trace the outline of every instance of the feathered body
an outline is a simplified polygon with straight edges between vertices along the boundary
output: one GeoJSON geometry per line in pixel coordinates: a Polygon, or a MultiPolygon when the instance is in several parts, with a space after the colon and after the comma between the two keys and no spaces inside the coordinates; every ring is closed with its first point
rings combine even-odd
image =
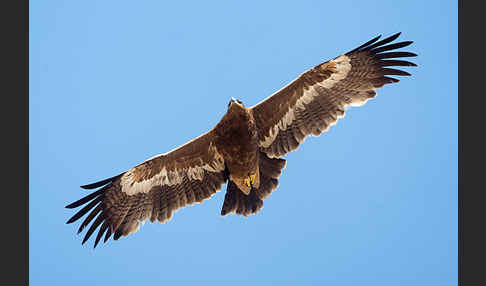
{"type": "Polygon", "coordinates": [[[257,129],[251,112],[240,103],[233,99],[229,105],[227,112],[213,130],[215,139],[214,140],[216,147],[222,155],[229,173],[229,177],[245,194],[249,194],[252,187],[245,183],[245,179],[248,179],[252,174],[256,175],[253,187],[258,188],[259,184],[259,153],[257,129]]]}
{"type": "Polygon", "coordinates": [[[83,244],[99,226],[95,247],[103,236],[105,242],[113,235],[114,239],[136,232],[142,223],[148,220],[163,223],[171,219],[174,211],[185,206],[204,201],[220,190],[223,184],[227,184],[226,192],[221,214],[234,213],[245,216],[256,213],[263,207],[263,201],[278,187],[278,178],[287,162],[281,157],[297,149],[307,136],[318,136],[343,117],[347,106],[360,106],[376,96],[376,90],[386,84],[399,82],[388,75],[409,76],[408,72],[388,67],[393,66],[416,66],[410,62],[391,58],[413,57],[417,54],[393,50],[410,45],[411,41],[388,44],[398,37],[399,33],[380,41],[378,36],[349,52],[311,68],[286,86],[253,107],[245,108],[241,101],[232,99],[224,116],[212,130],[167,153],[156,156],[114,177],[81,187],[85,189],[101,188],[66,207],[71,208],[85,206],[67,221],[71,223],[88,214],[79,227],[78,234],[92,222],[84,238],[83,244]]]}

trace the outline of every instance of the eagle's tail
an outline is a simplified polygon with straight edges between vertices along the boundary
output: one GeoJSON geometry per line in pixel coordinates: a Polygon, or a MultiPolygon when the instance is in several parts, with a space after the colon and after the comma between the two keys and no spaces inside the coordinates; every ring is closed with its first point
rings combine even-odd
{"type": "Polygon", "coordinates": [[[278,186],[278,180],[277,180],[286,164],[286,160],[277,158],[270,158],[264,153],[260,152],[259,164],[260,176],[260,185],[258,189],[254,188],[250,191],[249,195],[245,195],[230,179],[228,182],[225,198],[221,212],[221,215],[225,216],[230,213],[234,213],[245,216],[257,213],[263,206],[263,200],[267,198],[278,186]]]}

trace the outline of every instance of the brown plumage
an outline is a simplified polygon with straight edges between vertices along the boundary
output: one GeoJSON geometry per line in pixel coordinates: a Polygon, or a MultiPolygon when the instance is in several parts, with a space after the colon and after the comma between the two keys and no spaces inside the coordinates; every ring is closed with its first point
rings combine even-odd
{"type": "Polygon", "coordinates": [[[113,235],[115,240],[138,230],[141,222],[148,220],[163,223],[171,219],[175,210],[208,199],[227,183],[226,195],[221,212],[222,216],[232,213],[245,216],[256,213],[263,207],[263,201],[278,187],[278,178],[287,161],[280,157],[298,148],[308,135],[319,136],[344,115],[346,106],[359,106],[377,95],[375,89],[399,81],[389,75],[408,76],[407,72],[390,68],[390,66],[416,66],[410,62],[390,58],[412,57],[417,55],[409,52],[392,51],[412,44],[410,41],[388,44],[398,37],[400,32],[379,42],[377,37],[351,51],[324,63],[320,64],[305,72],[289,84],[255,106],[247,108],[239,100],[231,99],[227,112],[216,126],[208,132],[172,151],[152,158],[117,176],[81,187],[87,189],[100,189],[71,204],[67,208],[85,206],[66,222],[71,223],[88,214],[78,229],[78,233],[89,226],[83,243],[99,228],[95,241],[95,248],[103,236],[105,242],[113,235]]]}

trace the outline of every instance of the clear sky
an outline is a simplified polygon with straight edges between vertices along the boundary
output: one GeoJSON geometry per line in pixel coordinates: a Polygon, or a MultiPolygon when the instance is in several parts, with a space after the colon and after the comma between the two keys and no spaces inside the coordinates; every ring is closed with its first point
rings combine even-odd
{"type": "Polygon", "coordinates": [[[434,1],[30,1],[30,280],[32,285],[221,285],[457,285],[457,1],[434,1]],[[116,175],[157,154],[166,152],[211,129],[225,113],[229,100],[234,96],[250,107],[282,87],[309,68],[346,52],[380,34],[386,36],[402,31],[399,40],[414,40],[406,50],[417,53],[417,68],[404,68],[414,76],[401,78],[401,82],[378,90],[378,96],[362,107],[349,109],[345,117],[320,137],[310,137],[297,151],[286,156],[287,166],[280,179],[278,189],[266,200],[260,212],[245,219],[235,215],[220,217],[225,187],[210,200],[177,211],[171,221],[164,225],[147,223],[136,234],[103,244],[93,250],[93,237],[82,246],[82,235],[75,235],[80,222],[70,225],[64,224],[75,212],[63,207],[89,193],[78,186],[116,175]]]}

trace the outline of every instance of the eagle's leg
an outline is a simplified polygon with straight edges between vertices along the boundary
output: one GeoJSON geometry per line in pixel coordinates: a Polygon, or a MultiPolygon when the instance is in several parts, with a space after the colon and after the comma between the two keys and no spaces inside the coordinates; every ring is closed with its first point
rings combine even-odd
{"type": "Polygon", "coordinates": [[[249,172],[245,174],[242,176],[235,176],[231,174],[230,173],[229,180],[236,184],[237,188],[246,195],[250,194],[252,188],[259,188],[260,182],[260,176],[258,168],[255,172],[256,173],[249,172]]]}
{"type": "MultiPolygon", "coordinates": [[[[232,213],[245,216],[257,213],[263,206],[263,200],[269,196],[278,186],[278,178],[286,164],[286,160],[278,158],[268,158],[265,153],[260,153],[258,172],[254,174],[249,173],[247,178],[239,180],[241,186],[245,187],[245,190],[240,189],[236,183],[229,177],[225,198],[221,212],[222,216],[232,213]]],[[[240,179],[237,177],[233,179],[240,179]]]]}
{"type": "Polygon", "coordinates": [[[253,187],[253,186],[255,183],[256,178],[256,174],[251,174],[246,178],[244,179],[244,183],[249,187],[253,187]]]}

